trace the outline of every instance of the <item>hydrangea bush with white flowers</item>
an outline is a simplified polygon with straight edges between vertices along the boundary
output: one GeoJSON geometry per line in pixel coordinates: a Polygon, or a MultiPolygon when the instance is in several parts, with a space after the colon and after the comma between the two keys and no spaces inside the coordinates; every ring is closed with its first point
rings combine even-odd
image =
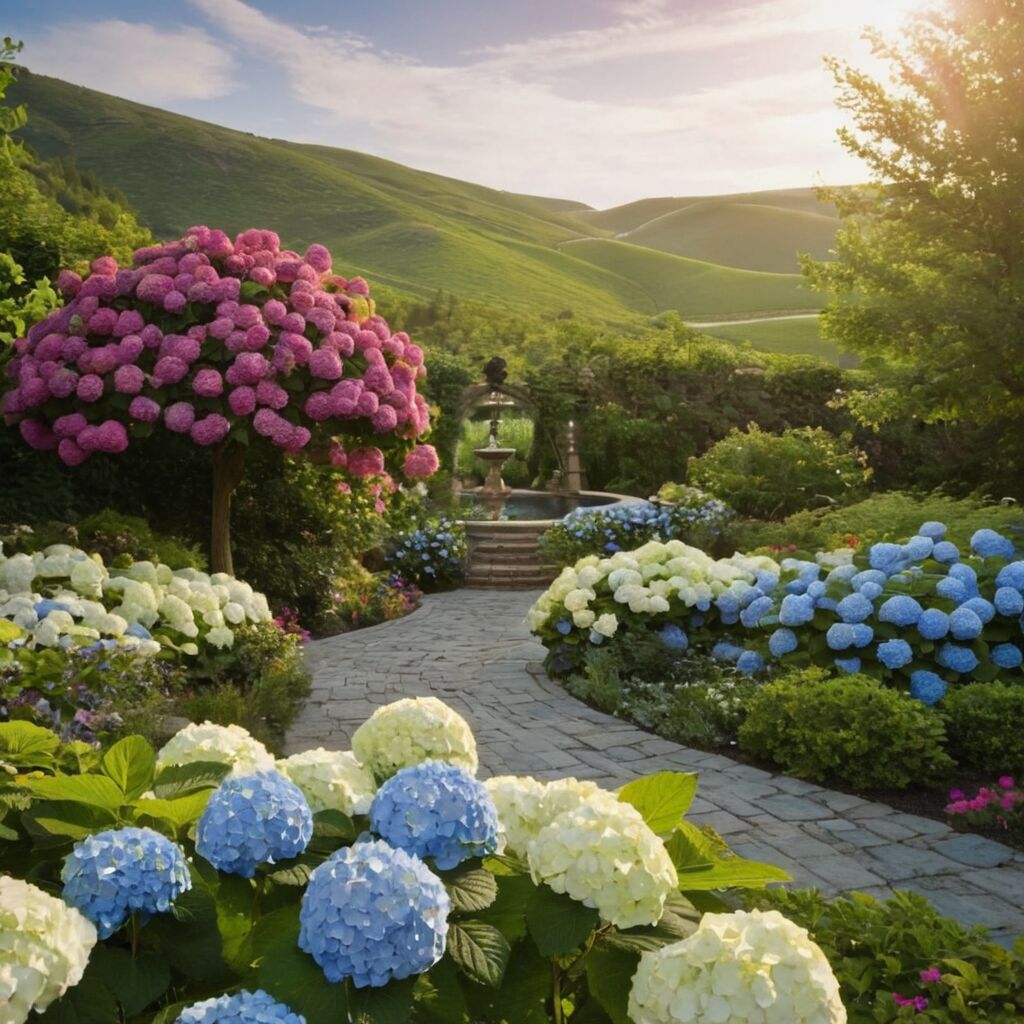
{"type": "Polygon", "coordinates": [[[625,631],[658,631],[667,647],[683,651],[692,645],[754,676],[771,665],[828,667],[846,673],[863,672],[906,690],[929,706],[940,701],[950,685],[972,680],[1020,682],[1024,660],[1024,563],[1013,539],[989,529],[976,530],[966,553],[945,538],[945,524],[927,521],[906,543],[878,543],[863,551],[847,548],[817,554],[814,560],[737,555],[717,561],[677,541],[650,544],[603,559],[591,555],[564,570],[529,613],[528,623],[549,648],[549,666],[557,673],[577,668],[588,645],[601,644],[625,631]]]}
{"type": "Polygon", "coordinates": [[[587,781],[504,777],[477,782],[475,741],[465,720],[437,700],[405,701],[380,709],[359,731],[355,752],[310,751],[275,762],[237,727],[190,726],[157,753],[140,737],[126,737],[100,755],[82,756],[47,731],[25,722],[0,724],[0,853],[11,876],[0,880],[0,1022],[20,1024],[52,1003],[58,1019],[188,1024],[263,1021],[279,1024],[398,1024],[567,1024],[575,1020],[621,1024],[668,1024],[674,1021],[785,1021],[789,1024],[845,1024],[832,970],[805,932],[776,913],[728,913],[721,892],[786,880],[784,871],[733,856],[719,836],[684,820],[697,787],[695,775],[667,772],[636,780],[614,793],[587,781]]]}

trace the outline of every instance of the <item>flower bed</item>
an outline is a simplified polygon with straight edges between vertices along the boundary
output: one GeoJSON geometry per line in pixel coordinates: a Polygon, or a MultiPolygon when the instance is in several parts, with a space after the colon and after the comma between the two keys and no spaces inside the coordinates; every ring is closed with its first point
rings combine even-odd
{"type": "Polygon", "coordinates": [[[393,573],[423,588],[441,588],[457,585],[464,578],[468,551],[464,526],[444,516],[427,521],[409,530],[397,533],[392,539],[386,560],[393,573]]]}
{"type": "Polygon", "coordinates": [[[9,767],[0,785],[5,864],[14,875],[1,883],[0,974],[13,1024],[27,1020],[34,1006],[68,1018],[172,1022],[252,1020],[333,1024],[339,1020],[465,1022],[607,1020],[648,1024],[688,1018],[736,1023],[758,1019],[837,1024],[846,1020],[833,971],[806,931],[774,911],[732,911],[716,893],[785,879],[784,872],[731,855],[719,837],[684,821],[697,778],[665,772],[608,792],[589,782],[506,777],[477,782],[475,742],[465,721],[430,697],[382,707],[352,737],[355,754],[312,751],[277,762],[242,730],[192,726],[157,753],[137,736],[78,760],[51,735],[24,723],[0,724],[0,757],[9,767]]]}

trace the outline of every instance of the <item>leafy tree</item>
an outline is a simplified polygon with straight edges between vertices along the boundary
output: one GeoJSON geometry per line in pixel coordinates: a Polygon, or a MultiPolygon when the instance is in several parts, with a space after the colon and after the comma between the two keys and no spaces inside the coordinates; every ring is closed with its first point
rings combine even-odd
{"type": "MultiPolygon", "coordinates": [[[[917,14],[908,24],[903,42],[887,42],[874,32],[867,34],[876,54],[891,66],[888,84],[837,60],[828,61],[840,91],[838,105],[852,116],[852,126],[839,132],[844,148],[866,161],[873,181],[866,186],[830,192],[843,217],[834,262],[805,261],[804,269],[813,286],[832,295],[824,317],[826,333],[841,347],[863,355],[867,366],[888,368],[884,386],[857,391],[847,399],[850,409],[868,425],[911,416],[924,423],[969,423],[999,436],[1024,413],[1024,364],[1019,357],[1024,325],[1024,90],[1024,2],[1020,0],[948,0],[942,8],[917,14]]],[[[1007,431],[995,454],[1016,468],[1024,464],[1024,446],[1015,430],[1007,431]]]]}

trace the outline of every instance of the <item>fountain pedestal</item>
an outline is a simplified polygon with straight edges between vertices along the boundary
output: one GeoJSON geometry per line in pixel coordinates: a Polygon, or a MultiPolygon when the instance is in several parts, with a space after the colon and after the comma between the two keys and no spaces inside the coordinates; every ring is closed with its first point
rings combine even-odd
{"type": "Polygon", "coordinates": [[[476,492],[478,502],[487,510],[490,519],[495,520],[499,518],[503,506],[511,491],[502,478],[501,469],[504,462],[517,452],[515,448],[505,448],[492,445],[474,450],[474,454],[487,464],[487,473],[484,483],[476,492]]]}

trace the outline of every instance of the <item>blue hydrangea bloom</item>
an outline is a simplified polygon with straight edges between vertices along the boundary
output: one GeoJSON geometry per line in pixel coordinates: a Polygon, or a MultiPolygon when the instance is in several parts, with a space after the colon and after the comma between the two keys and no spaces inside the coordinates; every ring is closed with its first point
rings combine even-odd
{"type": "Polygon", "coordinates": [[[977,591],[977,574],[973,567],[965,563],[958,563],[948,568],[948,576],[961,581],[969,591],[977,591]]]}
{"type": "Polygon", "coordinates": [[[195,1003],[184,1009],[175,1020],[175,1024],[306,1024],[306,1019],[262,990],[251,992],[244,989],[235,994],[219,996],[195,1003]]]}
{"type": "Polygon", "coordinates": [[[196,827],[196,851],[219,870],[251,879],[259,865],[292,858],[303,852],[311,839],[313,827],[312,813],[305,797],[297,786],[276,771],[265,771],[225,780],[212,795],[196,827]]]}
{"type": "Polygon", "coordinates": [[[1024,610],[1024,597],[1017,589],[1010,587],[999,587],[994,596],[994,605],[998,613],[1005,616],[1019,616],[1024,610]]]}
{"type": "Polygon", "coordinates": [[[964,602],[961,607],[971,611],[980,619],[983,624],[988,624],[995,616],[996,611],[994,605],[986,599],[979,596],[971,598],[964,602]]]}
{"type": "Polygon", "coordinates": [[[130,624],[125,631],[126,635],[145,640],[152,639],[152,635],[149,630],[144,627],[141,623],[136,622],[130,624]]]}
{"type": "Polygon", "coordinates": [[[843,672],[847,674],[853,674],[859,672],[861,668],[861,659],[858,657],[850,658],[836,658],[834,661],[835,665],[843,672]]]}
{"type": "Polygon", "coordinates": [[[910,691],[912,696],[929,706],[936,704],[945,694],[948,688],[946,681],[933,672],[925,670],[919,670],[912,673],[910,683],[910,691]]]}
{"type": "Polygon", "coordinates": [[[969,596],[969,592],[964,583],[957,579],[950,577],[946,577],[938,582],[936,588],[936,592],[939,596],[960,604],[967,600],[969,596]]]}
{"type": "Polygon", "coordinates": [[[915,625],[922,614],[923,610],[917,600],[907,595],[895,595],[884,602],[879,609],[878,617],[881,622],[886,622],[902,627],[915,625]]]}
{"type": "Polygon", "coordinates": [[[705,623],[705,616],[701,614],[692,614],[689,619],[689,623],[692,628],[698,628],[705,623]]]}
{"type": "Polygon", "coordinates": [[[871,616],[874,610],[871,600],[861,593],[855,592],[840,600],[836,609],[844,623],[856,623],[863,622],[871,616]]]}
{"type": "Polygon", "coordinates": [[[827,631],[826,636],[826,641],[830,649],[840,651],[845,650],[854,645],[855,635],[852,625],[844,622],[832,624],[827,631]]]}
{"type": "Polygon", "coordinates": [[[712,656],[719,660],[734,662],[744,653],[744,649],[735,644],[727,641],[719,641],[712,649],[712,656]]]}
{"type": "Polygon", "coordinates": [[[970,541],[972,550],[982,557],[1000,557],[1010,559],[1014,558],[1016,553],[1013,542],[996,531],[991,529],[980,529],[973,534],[970,541]]]}
{"type": "Polygon", "coordinates": [[[1001,668],[1011,669],[1020,667],[1024,659],[1021,649],[1014,643],[1002,643],[991,647],[989,656],[992,662],[1001,668]]]}
{"type": "Polygon", "coordinates": [[[69,611],[68,605],[58,601],[44,598],[33,605],[33,609],[38,619],[42,619],[49,615],[52,611],[69,611]]]}
{"type": "Polygon", "coordinates": [[[950,541],[941,541],[936,543],[933,549],[932,556],[935,560],[945,564],[954,563],[959,560],[960,554],[958,547],[950,541]]]}
{"type": "Polygon", "coordinates": [[[904,547],[904,551],[909,560],[914,561],[920,561],[928,558],[931,554],[934,546],[934,542],[931,538],[921,535],[915,535],[908,540],[904,547]]]}
{"type": "Polygon", "coordinates": [[[687,635],[682,628],[672,622],[662,627],[660,631],[660,637],[664,645],[671,650],[684,651],[689,647],[689,641],[687,635]]]}
{"type": "Polygon", "coordinates": [[[940,609],[933,608],[924,610],[916,625],[921,637],[927,640],[935,640],[940,639],[948,633],[950,628],[949,616],[940,609]]]}
{"type": "Polygon", "coordinates": [[[798,646],[798,639],[795,633],[790,629],[783,627],[775,630],[771,635],[769,639],[769,649],[771,654],[775,657],[781,657],[795,650],[798,646]]]}
{"type": "Polygon", "coordinates": [[[821,596],[815,603],[816,608],[828,611],[836,611],[839,603],[832,598],[825,596],[821,596]]]}
{"type": "Polygon", "coordinates": [[[739,606],[741,610],[746,608],[755,601],[765,595],[758,586],[753,586],[742,593],[739,599],[739,606]]]}
{"type": "Polygon", "coordinates": [[[747,628],[754,628],[763,617],[769,614],[772,610],[774,603],[770,597],[764,596],[758,598],[744,609],[740,615],[740,620],[743,626],[747,628]]]}
{"type": "Polygon", "coordinates": [[[939,649],[936,659],[940,666],[962,674],[971,672],[976,668],[979,662],[977,657],[971,648],[960,646],[947,642],[939,649]]]}
{"type": "Polygon", "coordinates": [[[855,590],[861,590],[864,585],[868,583],[876,584],[883,587],[888,578],[885,573],[877,570],[869,569],[857,573],[851,580],[851,584],[855,590]]]}
{"type": "Polygon", "coordinates": [[[757,569],[754,573],[757,587],[765,594],[771,594],[777,587],[779,583],[779,577],[777,573],[762,569],[757,569]]]}
{"type": "Polygon", "coordinates": [[[826,582],[850,582],[860,571],[856,565],[850,564],[837,566],[830,571],[826,578],[826,582]]]}
{"type": "Polygon", "coordinates": [[[872,642],[874,635],[874,631],[872,627],[864,623],[857,623],[852,626],[853,634],[853,645],[857,648],[863,648],[872,642]]]}
{"type": "Polygon", "coordinates": [[[877,583],[871,581],[867,581],[861,585],[858,592],[870,601],[874,602],[883,592],[883,586],[877,583]]]}
{"type": "Polygon", "coordinates": [[[558,633],[562,635],[568,635],[572,630],[573,626],[572,622],[567,619],[560,619],[555,623],[555,628],[558,633]]]}
{"type": "Polygon", "coordinates": [[[906,557],[902,545],[885,542],[873,544],[869,551],[869,563],[872,568],[888,575],[893,575],[906,565],[906,557]]]}
{"type": "Polygon", "coordinates": [[[364,840],[338,850],[312,872],[301,902],[298,947],[312,956],[331,983],[350,977],[357,988],[385,986],[388,982],[424,972],[440,960],[445,951],[450,901],[442,881],[418,857],[379,841],[364,840]]]}
{"type": "Polygon", "coordinates": [[[588,638],[590,643],[596,646],[603,644],[605,638],[603,635],[592,629],[589,634],[588,638]]]}
{"type": "Polygon", "coordinates": [[[1007,564],[1000,570],[996,577],[995,581],[996,587],[1010,587],[1024,592],[1024,561],[1018,560],[1007,564]]]}
{"type": "Polygon", "coordinates": [[[898,669],[910,663],[913,658],[913,652],[911,646],[903,639],[890,639],[880,644],[877,651],[878,660],[888,668],[892,670],[898,669]]]}
{"type": "Polygon", "coordinates": [[[730,591],[726,591],[719,595],[715,602],[716,607],[724,614],[738,614],[740,610],[740,605],[739,598],[730,591]]]}
{"type": "Polygon", "coordinates": [[[375,795],[370,810],[370,828],[389,844],[424,859],[432,858],[439,869],[449,870],[468,858],[485,856],[497,849],[498,819],[494,802],[485,787],[461,767],[437,760],[429,760],[399,771],[382,785],[375,795]]]}
{"type": "Polygon", "coordinates": [[[192,886],[184,852],[171,840],[149,828],[126,827],[96,833],[77,843],[66,859],[61,874],[64,884],[63,899],[95,924],[99,937],[104,940],[117,931],[134,911],[144,916],[169,910],[175,899],[192,886]]]}
{"type": "Polygon", "coordinates": [[[752,651],[744,651],[739,657],[736,662],[736,666],[739,671],[749,675],[754,675],[762,671],[765,666],[764,658],[759,653],[752,651]]]}
{"type": "Polygon", "coordinates": [[[814,580],[808,587],[806,592],[808,596],[816,601],[825,595],[826,591],[826,586],[824,582],[819,580],[814,580]]]}
{"type": "Polygon", "coordinates": [[[805,595],[799,595],[787,594],[782,601],[779,614],[779,620],[782,625],[791,627],[805,625],[814,618],[814,601],[805,595]]]}
{"type": "Polygon", "coordinates": [[[921,525],[918,531],[919,535],[927,537],[935,541],[939,541],[944,537],[946,529],[945,524],[937,521],[927,521],[921,525]]]}
{"type": "Polygon", "coordinates": [[[950,629],[953,637],[958,640],[971,640],[979,636],[983,628],[983,623],[974,611],[964,605],[953,611],[950,615],[950,629]]]}

